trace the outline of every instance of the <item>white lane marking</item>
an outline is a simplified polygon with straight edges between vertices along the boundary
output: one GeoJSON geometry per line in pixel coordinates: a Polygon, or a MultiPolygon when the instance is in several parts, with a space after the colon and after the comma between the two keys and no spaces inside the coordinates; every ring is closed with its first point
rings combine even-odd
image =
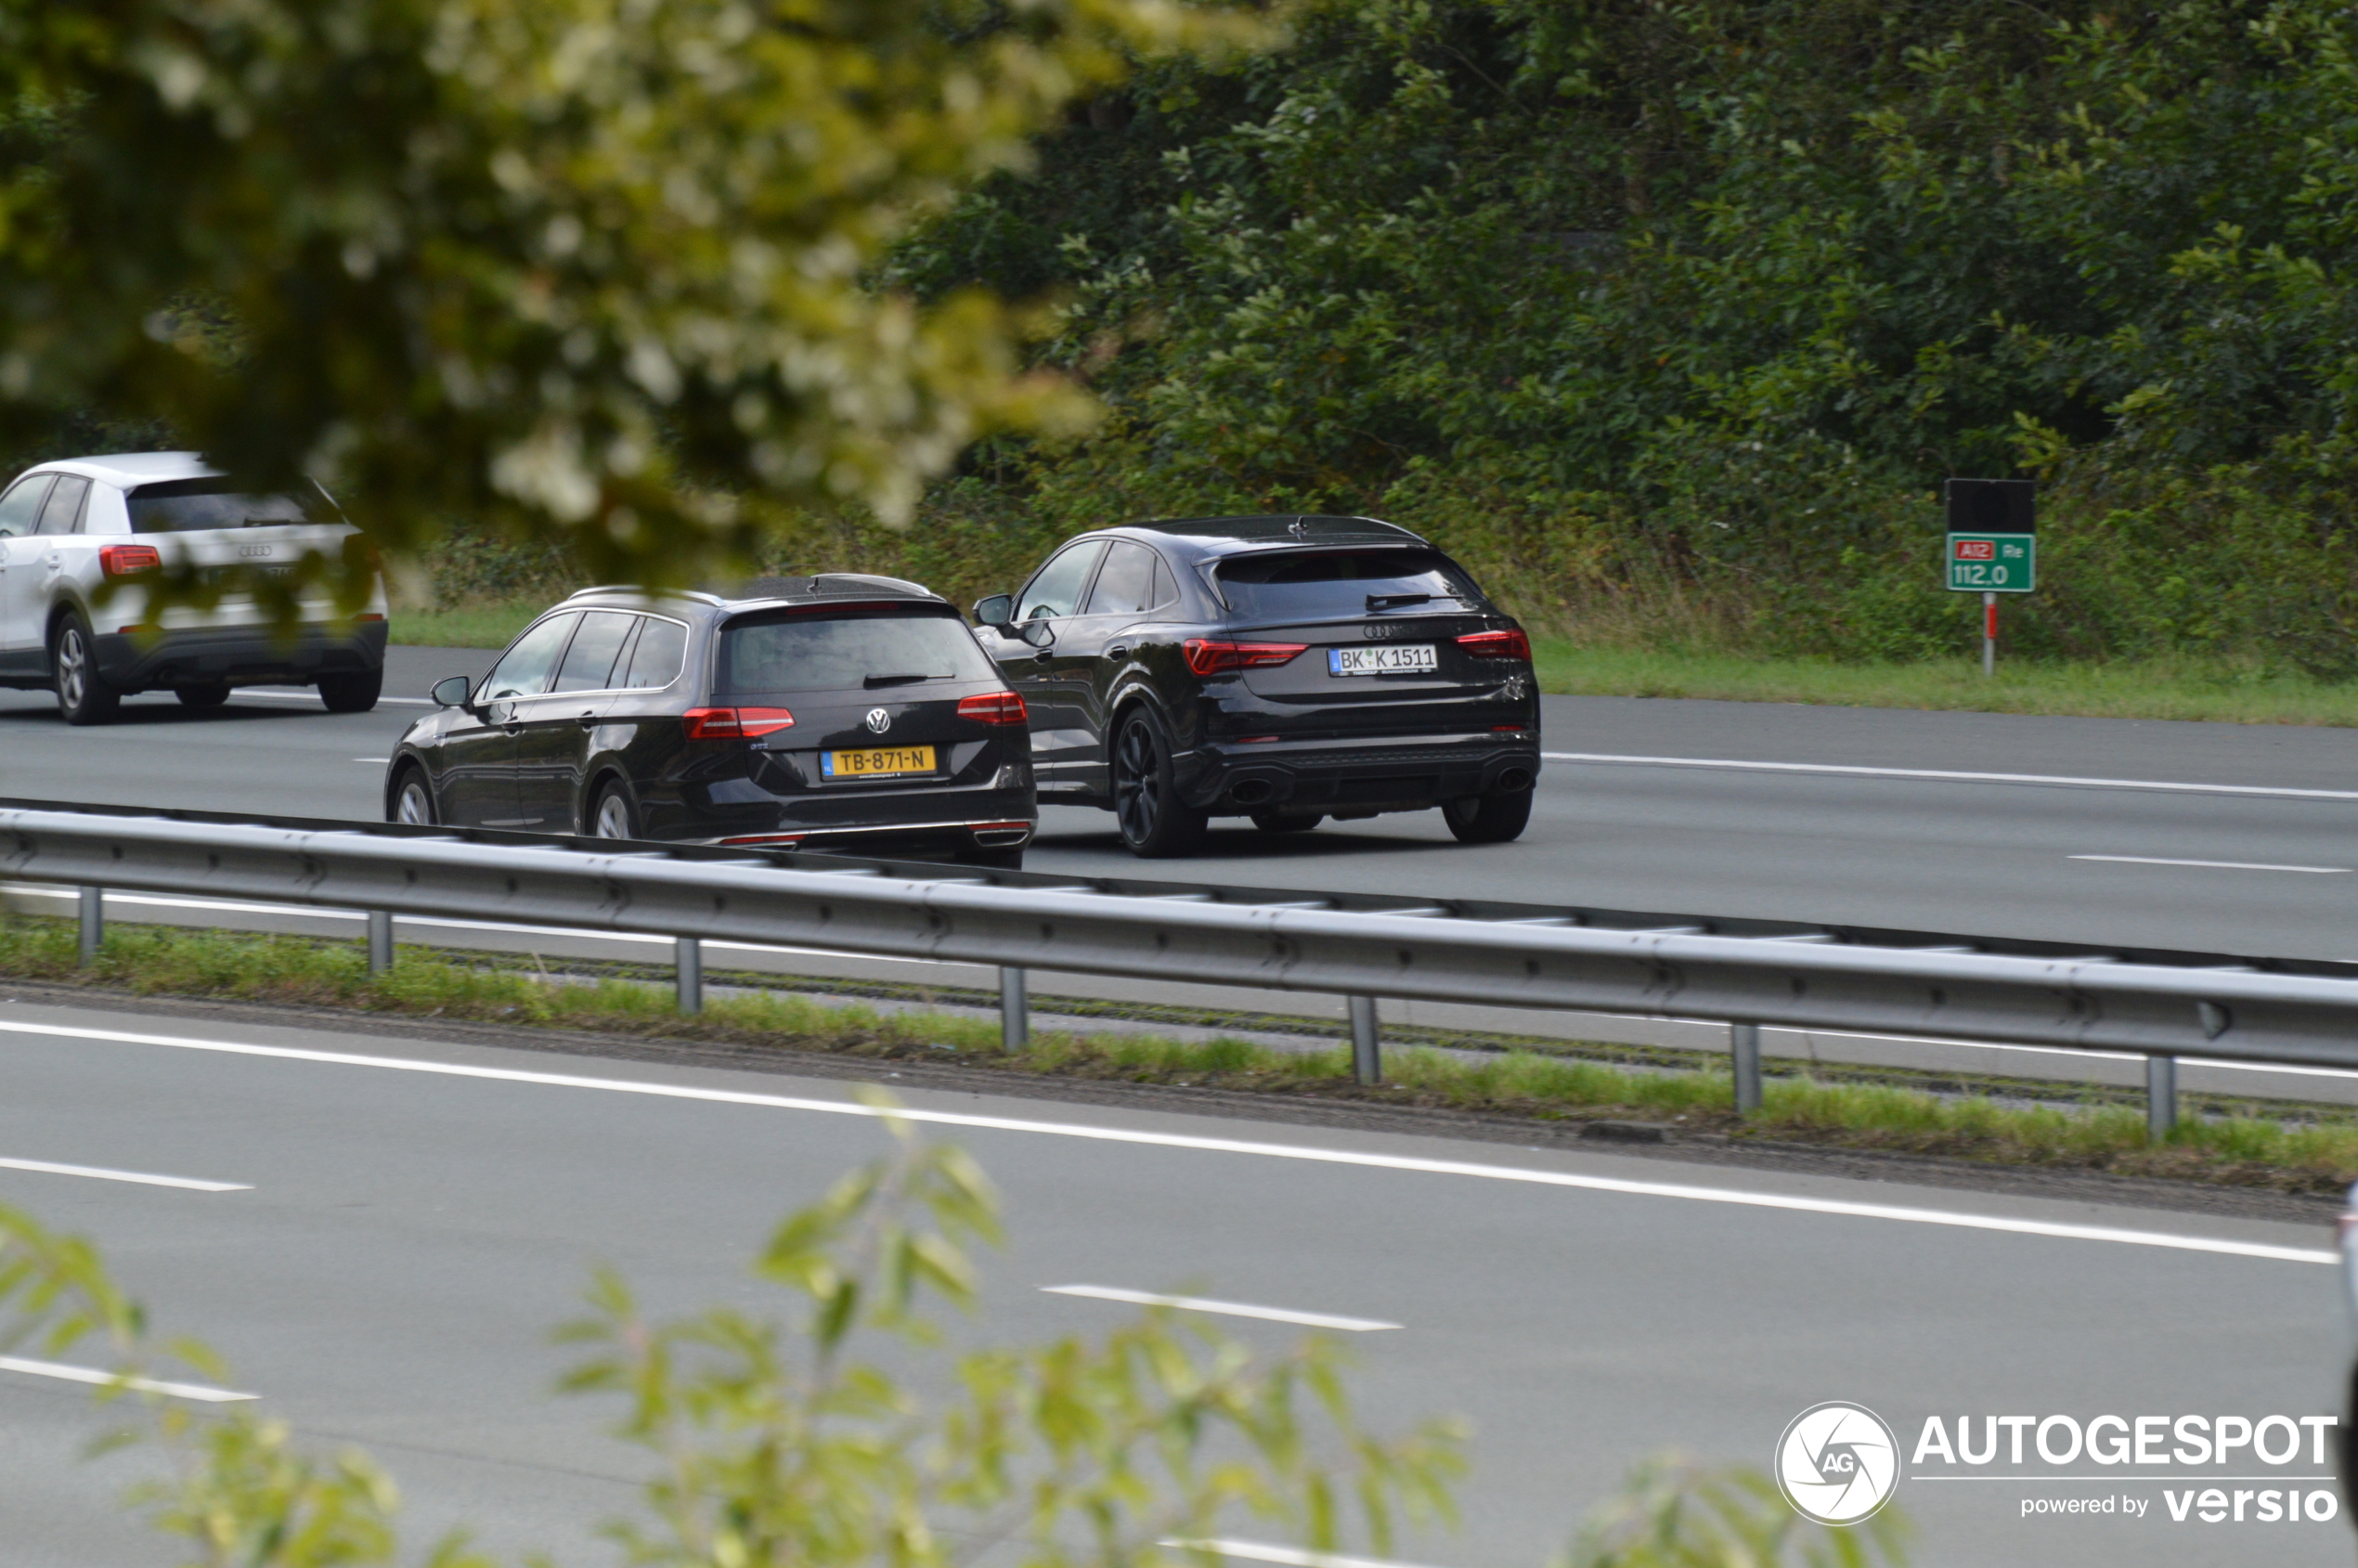
{"type": "Polygon", "coordinates": [[[1663,766],[1717,770],[2059,786],[2305,799],[2358,800],[2358,791],[2346,791],[2035,774],[1983,772],[1630,755],[1542,752],[1546,759],[1604,765],[1663,766]]]}
{"type": "Polygon", "coordinates": [[[356,763],[373,764],[387,764],[393,759],[389,757],[362,757],[350,759],[356,763]]]}
{"type": "MultiPolygon", "coordinates": [[[[275,700],[299,700],[315,702],[319,700],[316,692],[306,689],[258,687],[237,688],[234,693],[235,698],[259,697],[275,700]]],[[[422,699],[379,696],[379,705],[428,706],[435,706],[431,699],[422,699]]]]}
{"type": "Polygon", "coordinates": [[[256,1399],[260,1395],[201,1385],[137,1378],[120,1378],[119,1374],[64,1364],[0,1355],[0,1370],[96,1385],[106,1385],[119,1381],[136,1391],[211,1403],[242,1402],[256,1399]]]}
{"type": "Polygon", "coordinates": [[[1082,1285],[1040,1287],[1043,1292],[1140,1305],[1163,1306],[1182,1310],[1264,1320],[1349,1332],[1367,1332],[1402,1328],[1402,1325],[1387,1321],[1305,1312],[1198,1298],[1166,1295],[1115,1288],[1082,1285]]]}
{"type": "Polygon", "coordinates": [[[0,1022],[0,1033],[135,1043],[222,1054],[811,1112],[1064,1137],[1106,1143],[1173,1148],[1709,1202],[1798,1212],[1868,1218],[2065,1239],[2092,1240],[2262,1260],[2333,1264],[2340,1263],[2339,1251],[2205,1237],[1609,1177],[1478,1163],[906,1108],[885,1109],[854,1103],[680,1085],[49,1024],[0,1022]]]}
{"type": "Polygon", "coordinates": [[[2348,874],[2354,868],[2256,862],[2235,862],[2216,861],[2097,854],[2075,854],[2066,857],[2074,861],[2196,868],[2328,875],[2348,874]]]}
{"type": "Polygon", "coordinates": [[[1198,1540],[1166,1539],[1157,1544],[1174,1549],[1208,1550],[1231,1559],[1284,1565],[1288,1568],[1416,1568],[1410,1564],[1223,1538],[1210,1538],[1198,1540]]]}
{"type": "Polygon", "coordinates": [[[0,1169],[98,1179],[208,1192],[222,1192],[253,1190],[251,1184],[238,1184],[19,1159],[0,1158],[0,1169]]]}

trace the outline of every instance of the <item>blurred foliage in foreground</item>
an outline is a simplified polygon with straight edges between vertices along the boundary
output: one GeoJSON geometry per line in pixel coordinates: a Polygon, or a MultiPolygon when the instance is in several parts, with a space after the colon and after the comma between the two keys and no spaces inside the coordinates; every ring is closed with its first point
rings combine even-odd
{"type": "Polygon", "coordinates": [[[1076,96],[1119,80],[1135,57],[1252,43],[1263,32],[1244,12],[1158,0],[0,0],[0,449],[45,455],[169,439],[198,448],[258,489],[317,474],[393,557],[425,555],[452,519],[492,536],[557,543],[598,579],[672,582],[758,555],[769,524],[795,506],[851,507],[895,519],[978,433],[1077,429],[1091,405],[1065,378],[1018,364],[1019,321],[982,291],[872,288],[869,274],[892,239],[979,176],[1026,162],[1030,138],[1076,96]]]}
{"type": "MultiPolygon", "coordinates": [[[[754,1263],[756,1276],[799,1303],[791,1326],[732,1307],[651,1323],[617,1276],[600,1276],[586,1316],[558,1337],[591,1349],[564,1387],[620,1397],[628,1411],[619,1432],[659,1461],[640,1513],[608,1527],[626,1562],[710,1568],[935,1568],[991,1552],[1025,1568],[1212,1568],[1222,1558],[1205,1543],[1246,1514],[1324,1553],[1350,1529],[1383,1551],[1398,1520],[1446,1518],[1460,1436],[1445,1422],[1393,1441],[1370,1435],[1354,1417],[1332,1345],[1317,1338],[1277,1358],[1255,1355],[1202,1322],[1159,1308],[1095,1341],[1072,1336],[1036,1349],[946,1354],[933,1304],[973,1310],[978,1288],[968,1249],[999,1234],[995,1201],[980,1171],[956,1147],[921,1146],[904,1122],[888,1120],[900,1147],[782,1223],[754,1263]],[[925,1398],[870,1356],[872,1343],[923,1364],[944,1393],[925,1398]]],[[[207,1568],[325,1568],[397,1561],[395,1484],[365,1454],[310,1457],[283,1423],[231,1407],[197,1417],[154,1386],[167,1369],[219,1381],[227,1372],[201,1345],[152,1341],[142,1311],[113,1285],[94,1248],[0,1207],[0,1348],[33,1344],[45,1355],[99,1347],[126,1380],[100,1394],[139,1418],[119,1439],[160,1441],[175,1459],[173,1477],[136,1495],[149,1519],[207,1568]]],[[[1898,1525],[1834,1533],[1802,1524],[1763,1480],[1655,1468],[1576,1548],[1575,1568],[1767,1568],[1897,1562],[1898,1525]]],[[[431,1568],[489,1568],[490,1560],[453,1536],[426,1553],[431,1568]]]]}
{"type": "Polygon", "coordinates": [[[890,277],[931,298],[979,279],[1066,302],[1047,361],[1086,380],[1113,414],[1081,439],[988,442],[930,496],[915,534],[812,525],[797,543],[803,561],[890,564],[962,593],[1007,588],[1063,533],[1139,516],[1290,509],[1375,512],[1437,535],[1522,613],[1592,641],[1902,660],[1970,649],[1978,605],[1938,586],[1939,479],[2018,473],[2045,479],[2040,593],[2008,607],[2011,648],[2081,658],[2203,654],[2341,679],[2358,671],[2358,568],[2351,535],[2358,465],[2358,15],[2338,0],[1995,6],[1981,0],[1312,0],[1286,47],[1226,71],[1163,61],[1042,141],[1036,175],[998,175],[898,247],[890,277]]]}

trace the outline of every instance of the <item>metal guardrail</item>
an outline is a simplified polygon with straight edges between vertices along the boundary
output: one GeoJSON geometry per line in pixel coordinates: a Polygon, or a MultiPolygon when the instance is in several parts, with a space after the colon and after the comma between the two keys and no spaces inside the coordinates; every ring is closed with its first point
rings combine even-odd
{"type": "Polygon", "coordinates": [[[1943,1037],[2145,1055],[2152,1125],[2158,1134],[2174,1121],[2178,1056],[2358,1069],[2358,965],[1893,931],[1854,927],[991,872],[963,866],[551,837],[484,831],[98,808],[0,801],[0,877],[82,887],[83,951],[95,954],[106,888],[367,910],[372,967],[393,963],[392,916],[406,914],[675,937],[681,1006],[701,1006],[701,940],[719,940],[1000,966],[1005,1035],[1019,1044],[1027,1026],[1024,973],[1034,969],[1341,994],[1350,998],[1355,1065],[1365,1081],[1379,1076],[1376,998],[1713,1018],[1729,1023],[1738,1108],[1760,1105],[1759,1027],[1766,1025],[1943,1037]]]}

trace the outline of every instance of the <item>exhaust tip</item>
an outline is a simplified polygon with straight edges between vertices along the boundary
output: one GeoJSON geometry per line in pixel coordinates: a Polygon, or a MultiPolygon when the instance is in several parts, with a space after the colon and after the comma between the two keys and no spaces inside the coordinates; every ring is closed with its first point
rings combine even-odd
{"type": "Polygon", "coordinates": [[[1517,767],[1502,771],[1496,780],[1496,788],[1502,792],[1510,793],[1521,792],[1531,787],[1534,782],[1532,773],[1527,770],[1517,767]]]}
{"type": "Polygon", "coordinates": [[[1232,798],[1240,804],[1250,806],[1263,803],[1271,798],[1273,791],[1270,784],[1263,780],[1247,780],[1235,784],[1230,791],[1232,798]]]}

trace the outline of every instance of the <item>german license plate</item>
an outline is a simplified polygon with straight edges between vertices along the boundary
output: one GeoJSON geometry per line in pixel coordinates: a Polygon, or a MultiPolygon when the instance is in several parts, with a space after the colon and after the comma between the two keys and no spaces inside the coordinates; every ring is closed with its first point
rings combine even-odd
{"type": "Polygon", "coordinates": [[[1329,674],[1335,676],[1370,676],[1393,673],[1432,672],[1438,669],[1435,644],[1415,645],[1381,645],[1328,649],[1329,674]]]}
{"type": "Polygon", "coordinates": [[[823,775],[829,779],[887,777],[936,771],[935,747],[927,746],[830,751],[823,754],[823,775]]]}

